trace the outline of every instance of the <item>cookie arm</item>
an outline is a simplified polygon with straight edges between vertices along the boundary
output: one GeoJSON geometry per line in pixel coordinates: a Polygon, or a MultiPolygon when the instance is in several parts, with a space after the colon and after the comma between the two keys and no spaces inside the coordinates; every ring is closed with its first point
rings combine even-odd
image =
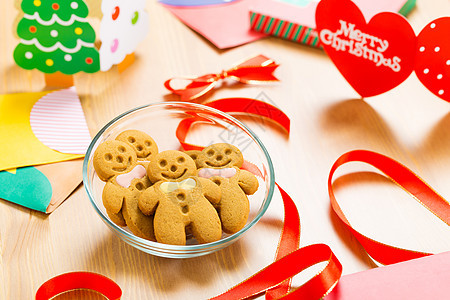
{"type": "Polygon", "coordinates": [[[258,181],[255,175],[254,175],[248,171],[244,170],[240,170],[239,172],[239,176],[238,183],[241,188],[244,192],[245,194],[250,195],[254,194],[258,189],[259,185],[258,181]]]}
{"type": "Polygon", "coordinates": [[[154,186],[147,188],[140,196],[138,201],[138,205],[143,214],[147,215],[151,215],[154,214],[156,207],[159,202],[158,194],[155,189],[154,186]]]}
{"type": "Polygon", "coordinates": [[[122,208],[124,198],[130,195],[130,191],[127,189],[120,186],[116,185],[111,182],[107,182],[103,190],[102,195],[102,199],[104,207],[111,213],[115,214],[119,213],[122,208]]]}
{"type": "Polygon", "coordinates": [[[202,190],[204,195],[207,200],[213,204],[217,204],[220,202],[221,198],[221,191],[220,187],[210,180],[205,178],[198,178],[199,181],[202,187],[202,190]]]}

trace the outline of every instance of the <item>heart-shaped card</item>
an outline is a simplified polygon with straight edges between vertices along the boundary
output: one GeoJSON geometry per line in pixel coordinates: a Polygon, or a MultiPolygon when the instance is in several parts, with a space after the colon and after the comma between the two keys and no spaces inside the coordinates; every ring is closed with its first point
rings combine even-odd
{"type": "Polygon", "coordinates": [[[450,102],[450,21],[450,17],[443,17],[432,21],[422,29],[418,36],[418,49],[415,67],[415,73],[422,84],[434,94],[446,101],[450,102]]]}
{"type": "Polygon", "coordinates": [[[351,0],[323,0],[318,3],[316,14],[316,25],[323,47],[333,62],[344,77],[357,92],[363,97],[374,96],[385,92],[395,87],[404,81],[413,72],[417,41],[414,31],[406,19],[397,13],[385,12],[377,14],[367,23],[360,9],[351,0]]]}

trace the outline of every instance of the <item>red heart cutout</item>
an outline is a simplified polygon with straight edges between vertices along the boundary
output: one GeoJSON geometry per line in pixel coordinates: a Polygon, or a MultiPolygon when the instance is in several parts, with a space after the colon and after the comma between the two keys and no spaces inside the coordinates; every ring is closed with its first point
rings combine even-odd
{"type": "Polygon", "coordinates": [[[362,13],[356,5],[350,0],[323,0],[318,3],[316,14],[316,26],[324,49],[343,76],[358,93],[363,97],[375,96],[391,89],[403,82],[411,73],[414,67],[417,39],[412,28],[406,19],[399,14],[388,12],[383,12],[376,15],[367,23],[362,13]]]}
{"type": "Polygon", "coordinates": [[[424,86],[437,96],[449,102],[450,102],[450,17],[442,17],[431,22],[425,27],[421,31],[418,36],[418,49],[416,61],[415,70],[417,76],[424,86]]]}

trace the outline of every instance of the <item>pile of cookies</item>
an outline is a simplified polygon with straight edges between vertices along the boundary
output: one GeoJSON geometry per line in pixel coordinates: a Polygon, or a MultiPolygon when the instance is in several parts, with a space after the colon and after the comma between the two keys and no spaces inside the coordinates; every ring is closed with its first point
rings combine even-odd
{"type": "Polygon", "coordinates": [[[93,159],[93,166],[99,178],[106,182],[102,195],[103,204],[110,219],[119,226],[127,226],[132,233],[139,237],[162,243],[177,245],[185,245],[187,236],[191,235],[200,243],[207,243],[219,240],[224,232],[230,234],[237,232],[245,226],[249,213],[249,202],[247,196],[256,192],[259,186],[257,178],[251,173],[240,168],[244,161],[241,151],[233,145],[224,143],[213,144],[200,151],[186,151],[168,150],[159,152],[156,142],[146,133],[136,130],[128,130],[121,133],[113,140],[104,142],[97,147],[93,159]]]}

